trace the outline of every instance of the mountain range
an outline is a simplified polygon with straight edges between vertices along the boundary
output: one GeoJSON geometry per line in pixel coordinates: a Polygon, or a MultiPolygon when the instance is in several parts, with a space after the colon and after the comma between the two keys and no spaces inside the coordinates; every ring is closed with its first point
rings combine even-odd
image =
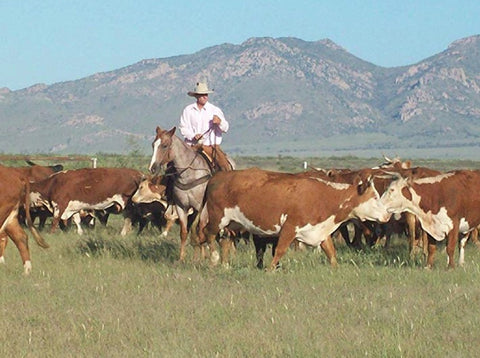
{"type": "Polygon", "coordinates": [[[260,155],[265,156],[289,155],[295,156],[355,155],[360,156],[398,155],[404,157],[433,157],[476,158],[480,144],[480,34],[455,41],[443,51],[412,65],[392,68],[381,67],[358,58],[328,39],[312,42],[294,38],[252,38],[239,45],[223,44],[207,48],[193,54],[164,58],[146,59],[126,67],[96,74],[81,79],[48,85],[38,84],[18,91],[0,88],[0,152],[20,154],[48,153],[61,154],[128,153],[134,151],[149,154],[156,126],[167,129],[177,126],[182,108],[194,100],[186,95],[198,81],[206,81],[214,91],[209,100],[223,109],[231,129],[225,134],[222,148],[232,156],[260,155]]]}

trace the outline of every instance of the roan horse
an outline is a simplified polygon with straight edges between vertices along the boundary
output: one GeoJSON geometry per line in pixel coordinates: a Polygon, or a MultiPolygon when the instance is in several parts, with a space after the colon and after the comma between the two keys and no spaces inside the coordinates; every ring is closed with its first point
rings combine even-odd
{"type": "MultiPolygon", "coordinates": [[[[174,175],[172,197],[178,216],[180,224],[180,236],[181,240],[180,253],[180,261],[185,260],[185,249],[188,233],[188,213],[190,209],[194,209],[195,218],[202,208],[204,195],[208,181],[212,175],[212,170],[204,157],[175,135],[176,126],[168,131],[157,127],[156,130],[156,136],[152,144],[153,149],[153,153],[149,169],[153,174],[157,174],[163,166],[168,163],[172,163],[175,170],[174,174],[166,173],[166,175],[174,175]]],[[[210,259],[214,265],[219,261],[219,255],[215,243],[211,243],[210,247],[211,253],[210,259]]],[[[196,234],[196,225],[192,225],[191,234],[191,240],[197,255],[199,247],[196,234]]]]}

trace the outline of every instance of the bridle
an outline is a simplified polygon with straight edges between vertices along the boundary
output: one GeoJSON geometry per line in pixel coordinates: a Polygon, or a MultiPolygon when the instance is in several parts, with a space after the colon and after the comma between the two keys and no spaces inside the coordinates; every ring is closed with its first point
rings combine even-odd
{"type": "MultiPolygon", "coordinates": [[[[191,166],[197,158],[202,156],[198,152],[194,151],[194,156],[190,163],[184,168],[180,168],[174,167],[176,170],[169,173],[167,171],[165,174],[166,177],[172,176],[176,178],[180,177],[189,169],[194,171],[199,170],[209,171],[207,174],[190,182],[186,183],[181,183],[177,180],[174,180],[174,186],[181,190],[186,191],[204,183],[208,181],[212,176],[210,169],[200,168],[195,168],[191,166]]],[[[161,158],[158,162],[163,163],[166,158],[169,159],[171,152],[172,141],[167,149],[163,154],[161,158]]],[[[212,130],[211,128],[202,134],[202,137],[212,130]]]]}

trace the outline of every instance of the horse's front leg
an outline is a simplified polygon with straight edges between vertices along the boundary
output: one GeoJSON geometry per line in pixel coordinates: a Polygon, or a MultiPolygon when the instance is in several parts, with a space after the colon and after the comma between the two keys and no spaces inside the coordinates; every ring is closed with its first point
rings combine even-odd
{"type": "Polygon", "coordinates": [[[180,228],[180,237],[181,241],[180,246],[180,257],[179,259],[182,263],[185,259],[185,251],[186,243],[188,235],[188,230],[187,226],[188,216],[186,212],[181,208],[177,206],[178,207],[176,207],[179,220],[180,228]]]}

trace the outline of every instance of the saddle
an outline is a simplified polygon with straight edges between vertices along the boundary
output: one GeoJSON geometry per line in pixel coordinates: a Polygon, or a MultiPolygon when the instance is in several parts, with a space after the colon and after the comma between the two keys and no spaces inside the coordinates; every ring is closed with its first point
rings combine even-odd
{"type": "Polygon", "coordinates": [[[201,144],[197,144],[191,147],[197,152],[204,158],[208,165],[212,174],[216,173],[217,171],[221,171],[222,169],[218,164],[214,157],[205,151],[203,146],[201,144]]]}

